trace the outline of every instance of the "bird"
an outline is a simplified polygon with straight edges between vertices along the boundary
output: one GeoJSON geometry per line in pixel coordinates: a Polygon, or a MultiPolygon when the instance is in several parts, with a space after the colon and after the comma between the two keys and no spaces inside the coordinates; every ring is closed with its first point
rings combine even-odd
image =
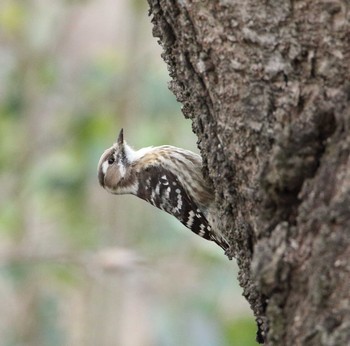
{"type": "Polygon", "coordinates": [[[214,191],[204,178],[202,172],[202,161],[201,156],[188,150],[168,145],[153,147],[147,147],[137,150],[130,147],[124,139],[124,131],[121,129],[116,142],[102,154],[98,164],[98,176],[99,184],[110,193],[117,195],[129,194],[137,196],[154,206],[174,216],[184,225],[193,232],[203,238],[214,242],[218,245],[227,253],[229,249],[229,244],[222,234],[214,230],[209,221],[210,217],[210,211],[214,203],[214,191]]]}

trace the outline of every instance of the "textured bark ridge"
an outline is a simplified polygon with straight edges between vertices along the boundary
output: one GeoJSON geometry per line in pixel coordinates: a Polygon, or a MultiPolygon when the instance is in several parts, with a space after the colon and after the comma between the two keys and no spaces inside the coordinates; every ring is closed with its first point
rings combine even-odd
{"type": "Polygon", "coordinates": [[[326,0],[322,1],[194,0],[149,0],[155,36],[159,38],[172,80],[169,86],[183,106],[183,114],[192,120],[204,161],[204,173],[211,179],[216,192],[218,226],[230,241],[232,254],[237,260],[240,268],[239,281],[260,325],[260,341],[270,345],[350,345],[350,158],[350,6],[348,1],[326,0]]]}

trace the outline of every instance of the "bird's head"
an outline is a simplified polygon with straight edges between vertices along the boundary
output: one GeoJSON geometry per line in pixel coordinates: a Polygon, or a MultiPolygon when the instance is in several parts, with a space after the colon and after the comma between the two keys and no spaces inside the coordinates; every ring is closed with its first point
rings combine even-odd
{"type": "Polygon", "coordinates": [[[128,146],[124,140],[123,129],[121,129],[116,142],[102,154],[98,164],[98,179],[101,186],[111,193],[116,194],[133,193],[133,186],[129,172],[129,167],[132,161],[134,151],[128,146]]]}

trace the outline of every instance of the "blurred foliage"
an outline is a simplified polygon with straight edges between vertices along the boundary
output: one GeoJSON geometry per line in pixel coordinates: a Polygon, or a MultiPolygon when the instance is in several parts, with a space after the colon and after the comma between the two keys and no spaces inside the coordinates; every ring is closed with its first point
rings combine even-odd
{"type": "Polygon", "coordinates": [[[256,330],[256,326],[251,319],[246,318],[242,318],[237,320],[230,324],[226,324],[225,329],[226,334],[227,338],[227,346],[238,345],[252,345],[256,344],[255,340],[256,330]]]}
{"type": "Polygon", "coordinates": [[[23,24],[25,21],[26,14],[26,9],[21,2],[17,1],[10,1],[6,0],[8,1],[4,1],[1,7],[0,17],[1,29],[5,34],[7,36],[14,36],[18,35],[22,32],[23,28],[23,24]]]}
{"type": "Polygon", "coordinates": [[[242,298],[235,278],[236,269],[215,246],[198,238],[169,216],[130,196],[111,197],[97,185],[96,168],[100,155],[114,140],[120,128],[124,127],[126,140],[135,147],[170,144],[197,150],[190,123],[180,115],[180,106],[166,87],[168,77],[165,64],[160,60],[160,50],[152,36],[145,1],[100,0],[78,1],[3,0],[0,4],[0,230],[0,339],[3,346],[78,345],[164,346],[171,345],[254,345],[255,325],[242,298]]]}

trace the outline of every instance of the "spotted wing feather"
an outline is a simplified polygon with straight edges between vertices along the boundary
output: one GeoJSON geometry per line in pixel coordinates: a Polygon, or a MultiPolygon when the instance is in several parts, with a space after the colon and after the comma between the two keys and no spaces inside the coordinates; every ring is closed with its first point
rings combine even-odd
{"type": "Polygon", "coordinates": [[[154,206],[174,216],[183,224],[193,232],[206,239],[214,241],[225,250],[228,250],[228,245],[225,240],[218,238],[213,232],[206,218],[203,213],[179,181],[175,174],[170,171],[158,166],[151,166],[142,171],[142,178],[139,179],[139,186],[137,196],[153,205],[154,206]]]}

